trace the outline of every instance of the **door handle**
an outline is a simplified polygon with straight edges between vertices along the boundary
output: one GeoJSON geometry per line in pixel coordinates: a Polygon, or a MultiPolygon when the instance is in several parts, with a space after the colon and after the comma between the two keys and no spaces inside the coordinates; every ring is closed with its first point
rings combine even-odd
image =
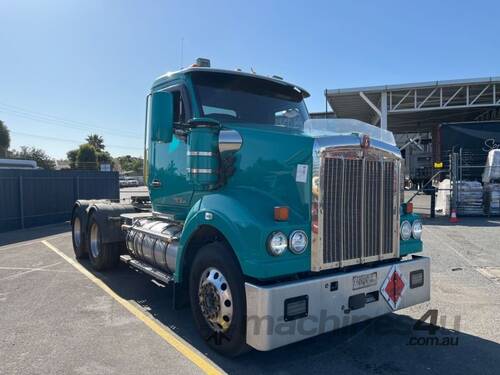
{"type": "Polygon", "coordinates": [[[161,187],[161,183],[158,179],[154,179],[151,183],[151,185],[154,189],[155,188],[161,187]]]}

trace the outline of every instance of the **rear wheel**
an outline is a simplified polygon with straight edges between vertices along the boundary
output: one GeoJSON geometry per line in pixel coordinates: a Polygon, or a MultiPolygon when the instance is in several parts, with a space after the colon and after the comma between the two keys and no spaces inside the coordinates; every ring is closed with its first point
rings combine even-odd
{"type": "Polygon", "coordinates": [[[246,306],[244,286],[244,280],[240,268],[231,251],[225,243],[216,242],[203,246],[196,255],[191,268],[189,282],[189,290],[191,307],[196,325],[200,334],[212,349],[227,356],[235,356],[249,350],[246,341],[246,306]]]}
{"type": "Polygon", "coordinates": [[[74,211],[71,223],[72,223],[72,239],[74,252],[77,259],[82,259],[88,257],[86,246],[86,242],[85,233],[83,226],[83,219],[85,214],[78,206],[74,211]]]}
{"type": "Polygon", "coordinates": [[[94,216],[91,216],[89,221],[87,237],[88,239],[88,253],[93,269],[99,271],[116,267],[119,262],[120,252],[121,248],[119,243],[102,243],[102,229],[94,216]]]}

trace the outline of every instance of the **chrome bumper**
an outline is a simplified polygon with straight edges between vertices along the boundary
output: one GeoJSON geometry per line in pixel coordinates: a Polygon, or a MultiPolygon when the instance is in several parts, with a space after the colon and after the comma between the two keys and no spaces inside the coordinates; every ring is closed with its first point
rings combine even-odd
{"type": "Polygon", "coordinates": [[[261,286],[245,283],[247,307],[247,343],[258,350],[266,351],[356,323],[430,300],[430,259],[425,257],[415,257],[410,260],[393,262],[378,267],[370,268],[270,286],[261,286]],[[406,288],[400,298],[397,308],[393,309],[383,296],[382,289],[387,277],[395,265],[405,281],[406,288]],[[302,296],[307,299],[307,315],[293,320],[285,320],[285,301],[302,296]],[[353,290],[353,277],[377,273],[376,281],[370,286],[353,290]],[[410,289],[410,272],[424,270],[424,282],[422,286],[410,289]],[[351,308],[355,299],[363,294],[367,295],[364,306],[349,309],[351,298],[351,308]]]}

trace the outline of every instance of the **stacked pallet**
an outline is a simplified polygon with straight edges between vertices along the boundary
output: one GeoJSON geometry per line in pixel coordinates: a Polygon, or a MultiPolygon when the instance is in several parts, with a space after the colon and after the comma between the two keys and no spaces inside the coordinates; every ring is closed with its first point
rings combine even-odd
{"type": "Polygon", "coordinates": [[[489,151],[488,155],[485,169],[483,175],[483,183],[489,183],[495,180],[500,180],[500,149],[494,149],[489,151]]]}
{"type": "Polygon", "coordinates": [[[458,192],[457,209],[457,213],[459,216],[468,215],[483,215],[485,210],[483,204],[483,187],[481,183],[477,181],[458,181],[457,184],[458,192]]]}
{"type": "Polygon", "coordinates": [[[491,183],[485,185],[485,199],[486,213],[490,215],[500,215],[500,183],[491,183]]]}

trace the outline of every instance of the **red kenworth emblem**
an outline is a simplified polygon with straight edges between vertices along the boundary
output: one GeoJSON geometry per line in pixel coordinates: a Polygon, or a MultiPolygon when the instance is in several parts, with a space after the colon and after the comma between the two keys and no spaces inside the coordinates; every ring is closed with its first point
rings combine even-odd
{"type": "Polygon", "coordinates": [[[361,148],[369,148],[370,146],[370,137],[368,135],[364,134],[361,139],[361,140],[360,144],[361,148]]]}

